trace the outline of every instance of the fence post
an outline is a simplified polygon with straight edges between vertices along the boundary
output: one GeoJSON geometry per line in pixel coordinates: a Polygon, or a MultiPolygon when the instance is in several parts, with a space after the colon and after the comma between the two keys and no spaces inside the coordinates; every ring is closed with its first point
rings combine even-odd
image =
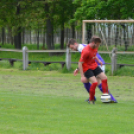
{"type": "Polygon", "coordinates": [[[69,71],[71,67],[71,53],[69,48],[67,46],[66,51],[66,66],[69,71]]]}
{"type": "Polygon", "coordinates": [[[115,71],[117,70],[117,66],[116,53],[117,49],[115,48],[113,48],[112,53],[111,62],[111,66],[112,76],[114,72],[115,71]]]}
{"type": "Polygon", "coordinates": [[[26,46],[24,46],[22,50],[23,52],[23,70],[26,70],[28,66],[28,54],[27,50],[28,50],[26,46]]]}

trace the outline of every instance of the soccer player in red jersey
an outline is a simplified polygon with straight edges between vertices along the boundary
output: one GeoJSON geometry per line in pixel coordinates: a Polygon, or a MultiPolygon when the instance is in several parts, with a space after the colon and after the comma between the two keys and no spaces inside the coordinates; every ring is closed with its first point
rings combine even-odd
{"type": "MultiPolygon", "coordinates": [[[[71,39],[68,41],[67,48],[68,46],[71,50],[80,52],[81,53],[84,48],[85,46],[86,48],[87,44],[78,44],[76,40],[75,39],[71,39]]],[[[105,73],[105,61],[104,60],[98,52],[97,52],[96,56],[97,56],[100,61],[101,61],[103,65],[101,66],[97,61],[98,66],[101,68],[104,73],[105,73]]],[[[90,89],[89,91],[91,84],[90,82],[86,82],[88,83],[83,83],[85,88],[86,89],[88,93],[90,93],[90,89]]],[[[101,92],[103,92],[102,87],[102,81],[96,77],[98,82],[98,88],[99,88],[101,92]]],[[[114,97],[110,92],[108,89],[108,92],[111,97],[111,102],[113,103],[117,103],[117,101],[114,97]]],[[[74,73],[75,77],[79,71],[78,67],[77,69],[75,69],[74,73]]],[[[96,100],[96,98],[94,95],[94,100],[96,100]]],[[[89,101],[89,99],[85,100],[88,101],[89,101]]]]}
{"type": "Polygon", "coordinates": [[[97,60],[102,66],[102,62],[98,59],[96,55],[100,44],[101,43],[101,39],[99,37],[95,36],[94,35],[91,39],[91,41],[82,51],[80,59],[78,64],[81,76],[81,80],[83,83],[87,83],[87,82],[91,81],[92,85],[90,87],[90,92],[89,103],[95,104],[94,103],[95,89],[98,84],[97,79],[97,78],[101,79],[102,83],[103,94],[104,93],[108,93],[108,90],[107,77],[104,73],[100,68],[99,66],[98,68],[98,65],[95,60],[97,60]]]}

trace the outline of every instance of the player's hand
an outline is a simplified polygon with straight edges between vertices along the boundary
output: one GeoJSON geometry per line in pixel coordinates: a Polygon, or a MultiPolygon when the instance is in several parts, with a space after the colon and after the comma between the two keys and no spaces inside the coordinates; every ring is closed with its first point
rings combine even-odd
{"type": "Polygon", "coordinates": [[[77,69],[75,69],[74,72],[74,76],[76,76],[77,75],[79,70],[77,69]]]}
{"type": "Polygon", "coordinates": [[[102,67],[103,64],[99,59],[99,63],[102,67]]]}
{"type": "Polygon", "coordinates": [[[101,64],[100,62],[101,66],[103,65],[102,61],[101,64]]]}

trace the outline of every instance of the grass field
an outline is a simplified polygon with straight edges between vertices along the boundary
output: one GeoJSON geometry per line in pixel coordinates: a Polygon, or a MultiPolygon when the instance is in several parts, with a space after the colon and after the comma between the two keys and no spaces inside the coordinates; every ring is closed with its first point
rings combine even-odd
{"type": "Polygon", "coordinates": [[[116,98],[119,102],[116,104],[105,104],[101,103],[100,99],[101,93],[97,87],[96,94],[97,100],[95,105],[91,105],[84,101],[89,97],[87,93],[83,87],[83,85],[80,81],[80,75],[76,76],[76,77],[71,74],[73,73],[66,73],[64,74],[57,71],[23,71],[16,69],[5,69],[1,68],[0,71],[0,130],[0,134],[133,134],[134,126],[134,92],[133,88],[134,86],[134,77],[128,77],[108,76],[108,80],[109,88],[112,93],[116,98]]]}

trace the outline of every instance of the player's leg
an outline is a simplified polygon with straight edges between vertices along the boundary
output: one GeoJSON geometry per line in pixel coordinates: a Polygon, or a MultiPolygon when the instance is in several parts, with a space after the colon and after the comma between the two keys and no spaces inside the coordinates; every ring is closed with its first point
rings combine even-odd
{"type": "MultiPolygon", "coordinates": [[[[101,92],[103,92],[102,87],[102,83],[100,78],[98,77],[96,77],[98,81],[98,88],[99,88],[101,92]]],[[[105,65],[100,66],[102,65],[99,65],[99,66],[104,73],[105,73],[105,65]]]]}
{"type": "Polygon", "coordinates": [[[82,83],[83,81],[84,86],[88,93],[89,93],[89,91],[91,84],[89,82],[88,78],[84,77],[82,78],[81,79],[82,83]]]}
{"type": "Polygon", "coordinates": [[[108,92],[111,97],[111,102],[116,103],[117,103],[117,101],[114,97],[110,92],[108,89],[108,92]]]}
{"type": "Polygon", "coordinates": [[[89,90],[90,92],[89,97],[90,95],[89,100],[90,101],[94,102],[95,90],[96,87],[98,83],[97,84],[97,80],[95,76],[94,75],[93,71],[89,69],[90,70],[87,70],[84,74],[86,78],[90,81],[91,81],[92,84],[91,85],[89,90]]]}
{"type": "Polygon", "coordinates": [[[102,82],[100,78],[98,77],[96,77],[98,82],[98,88],[99,88],[101,92],[103,92],[102,87],[102,82]]]}
{"type": "Polygon", "coordinates": [[[92,83],[90,87],[90,94],[89,97],[90,95],[89,101],[94,101],[95,91],[96,87],[98,83],[96,77],[94,76],[90,77],[89,79],[91,82],[92,83]]]}
{"type": "MultiPolygon", "coordinates": [[[[82,78],[81,81],[83,82],[84,86],[89,94],[90,94],[90,90],[91,84],[89,82],[88,78],[84,77],[86,78],[82,78]]],[[[94,95],[94,99],[96,102],[96,97],[94,95]]],[[[93,74],[90,75],[93,76],[93,74]]],[[[86,100],[87,101],[90,99],[86,100]]]]}
{"type": "MultiPolygon", "coordinates": [[[[86,89],[88,93],[90,93],[89,88],[90,90],[91,83],[89,82],[87,83],[83,83],[85,88],[86,89]]],[[[96,97],[94,95],[94,99],[96,102],[96,97]]],[[[86,100],[84,101],[89,101],[89,98],[86,100]]]]}
{"type": "Polygon", "coordinates": [[[96,77],[96,78],[98,82],[98,87],[100,90],[101,91],[102,91],[102,87],[101,80],[99,77],[96,77]]]}
{"type": "Polygon", "coordinates": [[[99,66],[94,70],[93,71],[94,75],[102,81],[102,85],[103,93],[108,93],[108,88],[107,81],[107,77],[99,66]]]}
{"type": "MultiPolygon", "coordinates": [[[[103,92],[102,85],[103,84],[99,81],[102,81],[98,78],[97,77],[98,83],[98,88],[99,88],[101,92],[103,92]]],[[[111,101],[115,103],[117,103],[117,101],[114,97],[110,92],[108,89],[108,92],[111,97],[111,101]]],[[[99,66],[104,73],[105,73],[105,65],[101,66],[99,66]]]]}
{"type": "Polygon", "coordinates": [[[103,73],[105,72],[102,72],[96,76],[99,77],[101,79],[102,83],[102,89],[103,93],[108,93],[108,87],[107,80],[107,76],[103,73]]]}
{"type": "MultiPolygon", "coordinates": [[[[97,76],[98,84],[98,88],[99,88],[101,92],[103,92],[102,87],[102,83],[100,78],[98,77],[97,76]]],[[[99,65],[99,66],[104,73],[105,73],[105,65],[100,66],[102,65],[99,65]]]]}
{"type": "Polygon", "coordinates": [[[83,83],[85,88],[89,94],[89,90],[91,85],[88,81],[87,83],[83,83]]]}

